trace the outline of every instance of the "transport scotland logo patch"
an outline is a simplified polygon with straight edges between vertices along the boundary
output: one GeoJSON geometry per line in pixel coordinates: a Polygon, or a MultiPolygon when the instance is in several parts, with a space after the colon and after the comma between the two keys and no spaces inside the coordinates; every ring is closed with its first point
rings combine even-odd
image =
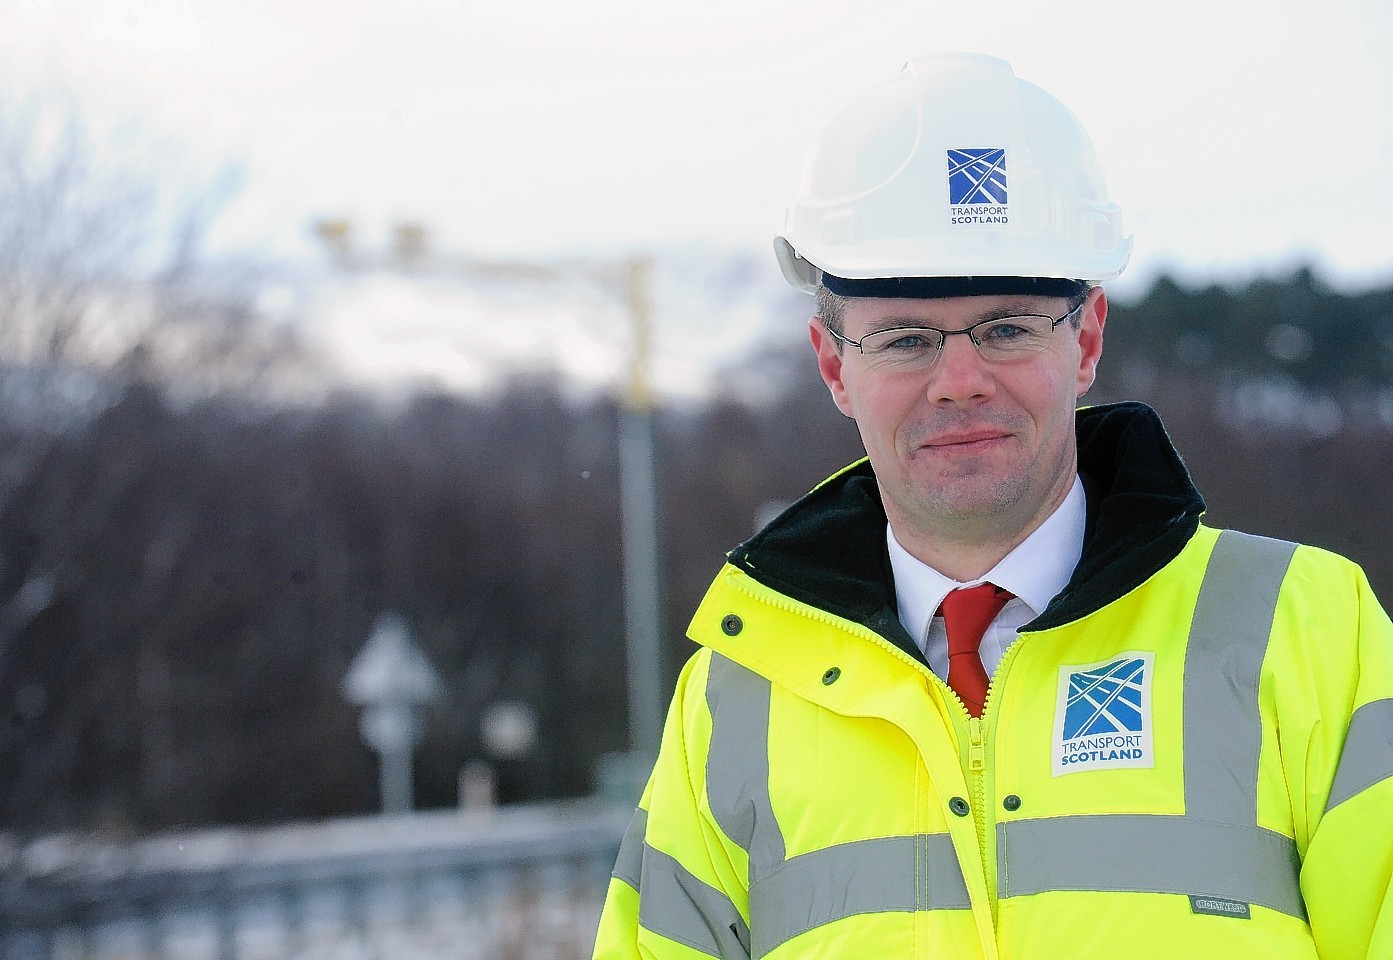
{"type": "Polygon", "coordinates": [[[1125,652],[1103,663],[1060,666],[1053,744],[1053,776],[1098,769],[1149,768],[1154,766],[1151,701],[1154,654],[1150,652],[1125,652]]]}
{"type": "Polygon", "coordinates": [[[950,223],[954,225],[1009,224],[1006,158],[1006,151],[1002,148],[972,148],[968,149],[949,149],[947,153],[950,223]]]}

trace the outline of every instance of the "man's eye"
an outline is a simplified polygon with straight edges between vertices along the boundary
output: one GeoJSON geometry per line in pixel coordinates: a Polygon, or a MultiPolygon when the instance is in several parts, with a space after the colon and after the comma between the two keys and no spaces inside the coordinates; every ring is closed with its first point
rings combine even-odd
{"type": "Polygon", "coordinates": [[[910,352],[936,348],[936,340],[929,335],[910,333],[903,333],[883,344],[881,349],[893,352],[910,352]]]}
{"type": "Polygon", "coordinates": [[[1033,331],[1019,323],[1008,321],[1003,321],[992,324],[980,329],[978,335],[979,341],[991,340],[1000,342],[1012,340],[1030,336],[1033,331]]]}

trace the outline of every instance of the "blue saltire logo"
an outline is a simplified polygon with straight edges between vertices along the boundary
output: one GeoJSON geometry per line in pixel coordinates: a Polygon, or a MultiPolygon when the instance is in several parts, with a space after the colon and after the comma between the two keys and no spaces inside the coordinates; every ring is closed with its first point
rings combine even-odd
{"type": "Polygon", "coordinates": [[[977,149],[949,149],[947,153],[950,205],[987,204],[1003,204],[1007,203],[1006,158],[1004,148],[981,148],[977,149]]]}
{"type": "Polygon", "coordinates": [[[1064,722],[1064,740],[1104,733],[1140,732],[1142,728],[1142,698],[1145,663],[1140,658],[1114,661],[1099,670],[1070,674],[1069,693],[1064,722]]]}

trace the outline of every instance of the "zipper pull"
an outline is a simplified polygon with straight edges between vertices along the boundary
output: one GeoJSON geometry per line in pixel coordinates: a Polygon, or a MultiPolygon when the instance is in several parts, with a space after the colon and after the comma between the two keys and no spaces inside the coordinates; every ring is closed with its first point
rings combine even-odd
{"type": "Polygon", "coordinates": [[[974,772],[979,772],[985,769],[985,746],[981,717],[969,717],[968,727],[970,744],[969,769],[974,772]]]}

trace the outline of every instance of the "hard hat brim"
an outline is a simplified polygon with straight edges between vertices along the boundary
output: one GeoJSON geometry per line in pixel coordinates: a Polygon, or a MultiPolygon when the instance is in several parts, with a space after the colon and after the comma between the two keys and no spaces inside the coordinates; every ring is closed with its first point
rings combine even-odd
{"type": "Polygon", "coordinates": [[[847,279],[823,272],[821,284],[832,293],[845,297],[934,299],[975,296],[1029,296],[1071,298],[1082,296],[1089,288],[1088,282],[1081,279],[1046,277],[1004,277],[986,276],[964,277],[900,277],[865,279],[847,279]]]}

